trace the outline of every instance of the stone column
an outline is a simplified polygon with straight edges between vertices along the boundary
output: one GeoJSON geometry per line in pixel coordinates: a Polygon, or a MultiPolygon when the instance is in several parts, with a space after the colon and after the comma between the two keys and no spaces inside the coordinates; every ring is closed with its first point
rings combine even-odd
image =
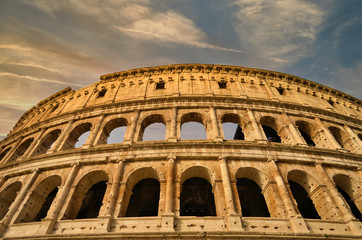
{"type": "Polygon", "coordinates": [[[360,231],[360,224],[358,220],[354,217],[346,203],[342,198],[343,198],[338,191],[334,183],[328,175],[323,167],[321,162],[317,161],[315,165],[320,177],[322,178],[324,183],[329,191],[332,200],[337,209],[339,209],[340,213],[341,213],[344,220],[354,233],[355,234],[362,236],[362,234],[360,231]]]}
{"type": "Polygon", "coordinates": [[[77,175],[80,168],[80,167],[79,163],[77,163],[72,165],[72,168],[65,183],[62,187],[60,187],[55,199],[54,200],[49,210],[48,211],[47,216],[42,222],[40,226],[37,231],[38,234],[48,234],[52,232],[54,226],[58,220],[60,213],[61,210],[65,203],[65,201],[70,191],[70,189],[77,175]]]}
{"type": "Polygon", "coordinates": [[[21,209],[20,206],[28,192],[38,176],[40,171],[37,169],[32,171],[32,173],[30,177],[20,191],[15,200],[11,205],[7,213],[4,218],[0,221],[0,236],[1,236],[8,225],[12,220],[17,211],[21,209]]]}
{"type": "Polygon", "coordinates": [[[298,233],[309,233],[309,231],[306,224],[304,220],[297,211],[292,200],[293,197],[290,195],[288,190],[285,184],[279,169],[274,159],[268,159],[271,171],[275,181],[276,181],[279,193],[283,201],[284,205],[286,208],[288,218],[292,228],[293,232],[298,233]]]}
{"type": "Polygon", "coordinates": [[[58,138],[54,143],[50,150],[48,150],[48,153],[50,153],[58,151],[62,147],[63,143],[65,140],[68,135],[69,137],[70,132],[69,131],[71,128],[74,122],[74,120],[70,120],[66,126],[63,130],[58,138]]]}
{"type": "Polygon", "coordinates": [[[43,128],[34,140],[30,145],[28,149],[26,151],[21,158],[26,158],[31,156],[34,151],[35,151],[39,144],[42,139],[41,139],[43,135],[46,130],[47,129],[43,128]]]}
{"type": "Polygon", "coordinates": [[[216,141],[221,141],[224,139],[221,136],[220,131],[217,120],[216,113],[214,107],[210,107],[209,109],[210,115],[212,126],[213,139],[216,141]]]}
{"type": "Polygon", "coordinates": [[[362,142],[359,138],[357,134],[347,125],[344,125],[344,127],[351,137],[351,138],[356,144],[356,145],[360,147],[361,150],[362,148],[362,142]]]}
{"type": "Polygon", "coordinates": [[[291,120],[288,114],[284,112],[283,111],[283,115],[288,127],[289,128],[292,135],[295,141],[295,144],[302,145],[307,145],[305,141],[298,130],[297,129],[291,120]]]}
{"type": "Polygon", "coordinates": [[[228,168],[226,158],[224,157],[219,157],[219,163],[221,174],[224,192],[227,209],[227,216],[226,220],[229,231],[241,231],[243,230],[241,222],[240,216],[238,216],[236,212],[234,200],[233,193],[230,180],[228,168]]]}
{"type": "Polygon", "coordinates": [[[119,191],[121,179],[123,175],[123,172],[125,164],[125,159],[121,159],[118,164],[117,166],[116,175],[114,181],[113,181],[110,195],[111,195],[110,201],[109,201],[107,209],[107,215],[111,216],[112,217],[114,216],[114,212],[115,206],[117,199],[119,191]]]}
{"type": "Polygon", "coordinates": [[[265,135],[258,123],[252,110],[248,109],[247,108],[247,113],[253,129],[255,134],[254,133],[256,141],[257,140],[261,140],[265,141],[267,140],[265,135]]]}
{"type": "Polygon", "coordinates": [[[174,231],[174,219],[175,215],[174,210],[174,179],[175,163],[176,157],[174,156],[169,156],[167,165],[166,182],[165,204],[165,211],[163,215],[162,213],[162,229],[170,231],[174,231]]]}
{"type": "Polygon", "coordinates": [[[86,141],[83,145],[82,148],[88,148],[94,146],[95,139],[99,132],[101,126],[105,117],[105,116],[103,113],[99,118],[97,122],[91,132],[90,135],[86,141]]]}
{"type": "Polygon", "coordinates": [[[170,123],[169,136],[167,140],[171,142],[176,142],[177,140],[177,107],[173,107],[172,110],[171,122],[170,123]]]}
{"type": "Polygon", "coordinates": [[[176,157],[174,156],[169,156],[168,159],[167,167],[166,180],[166,194],[165,209],[165,213],[169,215],[174,215],[174,208],[173,204],[174,192],[174,179],[175,163],[176,157]]]}
{"type": "Polygon", "coordinates": [[[134,115],[131,119],[131,124],[129,128],[127,135],[127,138],[124,139],[123,143],[127,144],[131,144],[134,140],[134,137],[140,113],[140,109],[139,111],[138,109],[134,111],[134,115]]]}
{"type": "Polygon", "coordinates": [[[329,130],[323,124],[319,118],[315,118],[322,131],[327,139],[331,146],[331,149],[341,149],[342,147],[336,140],[329,130]]]}
{"type": "Polygon", "coordinates": [[[234,201],[232,200],[234,199],[233,196],[231,186],[228,169],[226,159],[225,157],[219,157],[219,163],[222,179],[225,197],[225,198],[227,205],[227,209],[228,215],[234,215],[236,214],[234,201]]]}
{"type": "Polygon", "coordinates": [[[269,85],[269,80],[268,82],[265,78],[264,83],[265,81],[264,87],[266,91],[269,96],[269,98],[274,100],[278,100],[278,96],[277,98],[271,89],[271,87],[269,85]]]}
{"type": "Polygon", "coordinates": [[[5,182],[8,178],[7,176],[2,176],[0,179],[0,189],[2,187],[5,182]]]}

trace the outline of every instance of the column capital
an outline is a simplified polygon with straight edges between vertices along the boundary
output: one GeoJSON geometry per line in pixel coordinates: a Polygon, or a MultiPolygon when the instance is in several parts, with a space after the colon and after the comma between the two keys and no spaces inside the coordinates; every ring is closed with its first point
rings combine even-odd
{"type": "Polygon", "coordinates": [[[275,164],[278,160],[275,158],[269,158],[268,157],[267,162],[275,162],[275,164]]]}
{"type": "Polygon", "coordinates": [[[172,161],[176,161],[176,158],[178,158],[174,155],[169,155],[168,157],[167,155],[167,160],[171,162],[172,161]]]}
{"type": "Polygon", "coordinates": [[[73,163],[71,165],[72,167],[76,166],[80,166],[80,163],[78,162],[73,163]]]}
{"type": "Polygon", "coordinates": [[[125,163],[126,161],[126,159],[124,158],[120,158],[122,159],[119,159],[115,162],[120,163],[125,163]]]}
{"type": "Polygon", "coordinates": [[[316,160],[314,164],[316,166],[322,166],[324,163],[324,161],[322,160],[316,160]]]}

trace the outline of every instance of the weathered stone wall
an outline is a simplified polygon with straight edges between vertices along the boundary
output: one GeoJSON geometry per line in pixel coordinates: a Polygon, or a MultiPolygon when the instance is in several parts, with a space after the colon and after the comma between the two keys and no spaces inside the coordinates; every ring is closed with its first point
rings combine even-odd
{"type": "Polygon", "coordinates": [[[122,237],[179,238],[192,239],[201,238],[218,239],[238,236],[247,239],[251,236],[265,239],[281,235],[285,238],[296,239],[301,236],[311,238],[352,239],[361,237],[361,225],[337,187],[347,193],[358,209],[362,212],[362,175],[361,171],[362,137],[361,101],[338,91],[294,76],[264,70],[230,66],[185,64],[131,70],[102,76],[100,82],[76,91],[66,89],[44,100],[23,115],[7,138],[0,143],[0,218],[0,233],[5,238],[85,238],[106,239],[112,236],[122,237]],[[204,179],[211,185],[215,203],[216,216],[181,216],[180,198],[184,181],[195,177],[204,179]],[[134,187],[143,179],[156,179],[160,184],[157,216],[137,217],[126,217],[127,211],[134,187]],[[259,186],[271,217],[244,217],[239,198],[238,179],[251,179],[259,186]],[[92,186],[102,181],[108,182],[97,218],[75,219],[92,186]],[[303,218],[290,186],[290,180],[303,187],[321,219],[303,218]],[[194,140],[181,140],[181,126],[188,121],[197,121],[205,127],[206,139],[194,140]],[[144,130],[151,124],[156,122],[164,123],[166,131],[165,139],[158,141],[143,141],[144,130]],[[244,135],[244,140],[226,140],[222,124],[227,122],[238,124],[244,135]],[[122,143],[107,144],[107,139],[111,131],[120,125],[127,128],[122,143]],[[268,134],[262,129],[266,126],[273,129],[280,138],[280,142],[270,142],[268,134]],[[80,135],[89,130],[90,134],[83,146],[78,149],[74,145],[80,135]],[[37,215],[47,201],[51,204],[45,218],[37,222],[37,215]],[[50,201],[47,195],[58,187],[54,201],[50,201]],[[315,146],[309,145],[304,134],[308,135],[315,146]]]}

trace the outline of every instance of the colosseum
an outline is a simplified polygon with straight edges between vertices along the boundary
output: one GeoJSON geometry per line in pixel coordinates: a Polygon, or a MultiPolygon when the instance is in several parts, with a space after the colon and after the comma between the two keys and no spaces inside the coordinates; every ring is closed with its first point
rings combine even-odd
{"type": "Polygon", "coordinates": [[[45,99],[23,114],[7,137],[0,142],[0,235],[2,239],[231,239],[361,239],[362,235],[362,124],[361,101],[335,89],[285,73],[245,67],[199,64],[180,64],[136,69],[103,75],[98,82],[75,91],[68,87],[45,99]]]}

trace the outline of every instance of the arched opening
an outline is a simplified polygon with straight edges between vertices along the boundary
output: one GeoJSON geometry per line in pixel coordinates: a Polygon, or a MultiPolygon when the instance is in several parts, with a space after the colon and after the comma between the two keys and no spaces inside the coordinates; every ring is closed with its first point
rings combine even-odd
{"type": "Polygon", "coordinates": [[[8,147],[8,148],[1,152],[0,157],[0,162],[12,148],[10,147],[8,147]]]}
{"type": "Polygon", "coordinates": [[[263,130],[266,136],[268,141],[273,142],[281,143],[281,139],[277,132],[272,128],[268,126],[264,125],[262,125],[263,130]]]}
{"type": "Polygon", "coordinates": [[[205,127],[203,122],[202,115],[199,113],[190,113],[183,115],[181,119],[181,139],[185,140],[190,139],[188,140],[195,139],[206,139],[207,137],[205,127]]]}
{"type": "Polygon", "coordinates": [[[264,132],[268,141],[273,142],[281,143],[281,138],[278,134],[277,129],[278,131],[278,126],[275,118],[269,116],[265,116],[260,119],[260,123],[262,126],[264,132]]]}
{"type": "Polygon", "coordinates": [[[107,144],[109,144],[122,143],[124,139],[125,134],[127,129],[127,126],[121,126],[116,128],[111,131],[107,140],[107,144]]]}
{"type": "Polygon", "coordinates": [[[84,143],[88,137],[91,129],[92,125],[91,123],[84,123],[75,127],[69,135],[68,138],[64,144],[62,148],[62,150],[64,150],[81,147],[84,143]]]}
{"type": "Polygon", "coordinates": [[[333,179],[336,185],[337,189],[348,205],[354,217],[360,221],[362,221],[362,215],[360,210],[359,207],[361,208],[362,204],[358,204],[361,206],[357,206],[355,202],[355,199],[359,197],[361,193],[360,186],[360,184],[356,181],[355,181],[350,177],[346,175],[342,174],[338,174],[333,177],[333,179]]]}
{"type": "Polygon", "coordinates": [[[334,137],[335,139],[342,148],[344,148],[344,146],[343,137],[340,129],[335,127],[330,127],[328,128],[331,133],[334,137]]]}
{"type": "Polygon", "coordinates": [[[241,127],[240,126],[240,118],[238,115],[234,114],[226,114],[222,116],[222,125],[224,134],[224,138],[228,140],[245,140],[245,137],[241,127]]]}
{"type": "Polygon", "coordinates": [[[35,219],[35,221],[42,221],[40,220],[46,217],[51,205],[53,202],[55,198],[58,191],[58,188],[56,188],[46,197],[45,201],[42,206],[35,219]]]}
{"type": "Polygon", "coordinates": [[[20,157],[22,157],[31,144],[33,142],[34,138],[30,138],[28,139],[21,144],[15,151],[9,159],[8,162],[11,162],[15,160],[20,157]]]}
{"type": "Polygon", "coordinates": [[[0,221],[5,216],[9,209],[11,205],[15,200],[16,197],[22,186],[21,182],[16,182],[9,185],[3,190],[1,191],[0,196],[0,221]]]}
{"type": "Polygon", "coordinates": [[[100,209],[102,205],[103,198],[107,187],[106,181],[102,181],[95,184],[88,190],[83,199],[82,204],[76,218],[77,219],[95,218],[98,216],[100,209]]]}
{"type": "Polygon", "coordinates": [[[137,217],[154,216],[158,216],[158,211],[160,191],[160,184],[158,180],[149,178],[140,181],[132,188],[132,193],[126,213],[126,217],[137,217]]]}
{"type": "Polygon", "coordinates": [[[295,182],[291,180],[288,180],[289,185],[293,196],[297,204],[298,209],[303,218],[317,219],[321,218],[316,210],[316,209],[313,202],[309,197],[308,193],[302,186],[295,182]]]}
{"type": "Polygon", "coordinates": [[[165,124],[161,123],[152,123],[145,128],[142,140],[145,141],[154,141],[165,140],[166,128],[165,124]]]}
{"type": "Polygon", "coordinates": [[[238,178],[237,181],[237,186],[242,213],[242,217],[270,217],[270,214],[266,204],[265,199],[262,193],[262,191],[258,184],[251,180],[246,178],[238,178]]]}
{"type": "Polygon", "coordinates": [[[158,114],[147,116],[142,122],[138,141],[152,141],[165,140],[166,128],[165,121],[163,116],[158,114]]]}
{"type": "Polygon", "coordinates": [[[38,146],[36,150],[34,151],[32,155],[34,156],[42,154],[44,154],[50,149],[52,145],[56,140],[59,136],[62,130],[58,129],[56,130],[55,130],[46,135],[38,146]]]}
{"type": "Polygon", "coordinates": [[[224,138],[228,140],[244,140],[245,138],[244,133],[243,133],[241,128],[238,124],[229,122],[226,122],[222,124],[224,134],[224,138]]]}
{"type": "Polygon", "coordinates": [[[59,187],[62,181],[61,177],[57,175],[53,175],[43,180],[38,184],[36,186],[31,192],[27,200],[26,207],[22,208],[15,222],[30,222],[39,221],[43,218],[45,218],[55,197],[59,187]]]}
{"type": "Polygon", "coordinates": [[[180,216],[196,216],[200,217],[207,216],[216,216],[215,202],[211,184],[206,180],[202,178],[197,177],[193,177],[184,181],[182,185],[182,189],[180,199],[180,216]]]}
{"type": "Polygon", "coordinates": [[[358,138],[362,141],[362,134],[358,134],[358,138]]]}
{"type": "Polygon", "coordinates": [[[63,219],[73,219],[94,218],[98,216],[103,200],[106,189],[107,188],[108,176],[104,171],[94,171],[85,175],[77,184],[68,206],[64,214],[63,219]]]}
{"type": "Polygon", "coordinates": [[[308,146],[315,147],[316,145],[315,143],[307,133],[301,130],[299,130],[301,134],[301,135],[308,146]]]}
{"type": "Polygon", "coordinates": [[[345,200],[350,208],[351,211],[355,218],[359,220],[360,221],[362,221],[362,215],[358,208],[351,197],[341,188],[340,189],[337,185],[337,188],[339,192],[345,200]]]}
{"type": "Polygon", "coordinates": [[[118,119],[113,119],[107,122],[103,128],[103,130],[100,136],[97,144],[107,144],[122,143],[124,138],[127,127],[127,120],[123,118],[116,118],[118,119]]]}

